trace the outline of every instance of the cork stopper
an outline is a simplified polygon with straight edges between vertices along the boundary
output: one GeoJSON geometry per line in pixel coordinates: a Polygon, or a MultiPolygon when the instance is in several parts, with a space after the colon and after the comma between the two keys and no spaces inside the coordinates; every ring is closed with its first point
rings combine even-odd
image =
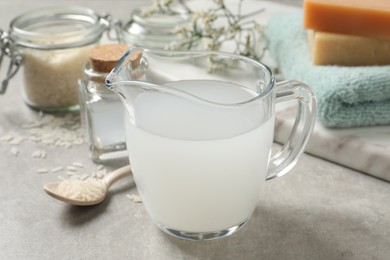
{"type": "Polygon", "coordinates": [[[140,49],[137,49],[133,51],[129,57],[129,60],[131,64],[131,68],[134,69],[139,67],[140,63],[143,53],[144,52],[140,49]]]}
{"type": "Polygon", "coordinates": [[[100,45],[92,49],[89,56],[92,69],[98,72],[107,73],[111,71],[122,56],[129,48],[126,44],[106,44],[104,45],[100,45]]]}

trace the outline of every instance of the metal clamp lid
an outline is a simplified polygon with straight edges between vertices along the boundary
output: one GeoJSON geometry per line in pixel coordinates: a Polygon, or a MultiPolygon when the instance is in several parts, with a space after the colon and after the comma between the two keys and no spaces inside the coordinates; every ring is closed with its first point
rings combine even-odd
{"type": "Polygon", "coordinates": [[[16,73],[22,64],[23,62],[23,56],[19,53],[14,50],[13,42],[10,38],[8,33],[1,30],[0,31],[0,69],[3,62],[3,60],[5,56],[9,58],[10,60],[6,74],[6,76],[4,80],[2,80],[0,88],[0,94],[4,94],[6,90],[9,81],[16,73]]]}

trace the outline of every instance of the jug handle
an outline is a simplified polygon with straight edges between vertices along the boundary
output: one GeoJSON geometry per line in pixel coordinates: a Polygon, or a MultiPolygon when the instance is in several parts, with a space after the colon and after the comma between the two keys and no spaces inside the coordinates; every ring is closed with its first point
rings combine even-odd
{"type": "Polygon", "coordinates": [[[271,156],[268,173],[266,180],[270,180],[282,176],[294,167],[300,155],[302,154],[307,143],[315,123],[316,115],[316,99],[314,94],[308,86],[298,81],[291,80],[289,81],[283,81],[275,84],[276,94],[276,103],[278,103],[293,100],[298,100],[297,105],[298,109],[293,128],[288,139],[282,147],[280,151],[271,156]]]}

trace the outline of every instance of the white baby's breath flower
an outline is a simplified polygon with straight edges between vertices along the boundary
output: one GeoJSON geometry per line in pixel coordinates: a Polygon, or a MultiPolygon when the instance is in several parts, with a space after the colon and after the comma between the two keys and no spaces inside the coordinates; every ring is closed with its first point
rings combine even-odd
{"type": "MultiPolygon", "coordinates": [[[[263,34],[264,26],[253,21],[249,20],[252,16],[261,14],[265,9],[254,10],[248,14],[240,14],[244,0],[239,0],[238,8],[234,12],[227,7],[224,0],[213,0],[214,7],[202,12],[195,12],[186,6],[185,0],[156,0],[144,11],[145,15],[162,14],[173,15],[177,14],[175,3],[182,7],[192,18],[190,22],[184,26],[176,27],[173,31],[174,34],[180,37],[182,41],[170,43],[166,48],[171,50],[190,49],[194,48],[195,46],[200,47],[205,50],[219,51],[224,46],[235,46],[232,52],[252,58],[260,60],[264,54],[266,47],[263,34]]],[[[213,70],[218,67],[217,65],[213,70]]]]}

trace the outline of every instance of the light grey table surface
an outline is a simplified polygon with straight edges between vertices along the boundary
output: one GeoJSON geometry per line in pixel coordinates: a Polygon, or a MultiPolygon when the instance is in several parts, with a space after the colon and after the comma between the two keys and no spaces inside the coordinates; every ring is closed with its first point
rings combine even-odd
{"type": "MultiPolygon", "coordinates": [[[[241,230],[229,238],[210,242],[191,242],[179,240],[163,233],[152,224],[142,204],[132,203],[125,194],[137,194],[132,178],[125,179],[116,185],[105,202],[97,206],[84,208],[69,206],[54,200],[43,192],[42,185],[57,178],[56,174],[37,174],[36,169],[40,167],[53,167],[59,165],[68,165],[76,161],[84,163],[87,172],[97,168],[88,157],[86,145],[69,149],[47,147],[39,144],[23,143],[18,146],[20,153],[17,158],[10,153],[11,145],[0,141],[0,259],[303,259],[378,259],[385,260],[390,258],[390,184],[329,162],[305,154],[290,174],[266,184],[251,221],[241,230]],[[48,154],[46,159],[31,158],[31,153],[38,149],[46,150],[48,154]]],[[[128,17],[131,9],[146,2],[117,0],[113,1],[94,0],[76,1],[48,1],[0,0],[0,28],[6,29],[11,19],[18,14],[33,7],[45,6],[49,4],[73,3],[90,7],[100,12],[108,11],[118,18],[128,17]]],[[[22,134],[21,125],[37,114],[28,108],[21,99],[19,87],[22,82],[20,73],[12,81],[6,95],[0,97],[0,137],[9,134],[22,134]]],[[[300,5],[302,1],[280,1],[300,5]]]]}

